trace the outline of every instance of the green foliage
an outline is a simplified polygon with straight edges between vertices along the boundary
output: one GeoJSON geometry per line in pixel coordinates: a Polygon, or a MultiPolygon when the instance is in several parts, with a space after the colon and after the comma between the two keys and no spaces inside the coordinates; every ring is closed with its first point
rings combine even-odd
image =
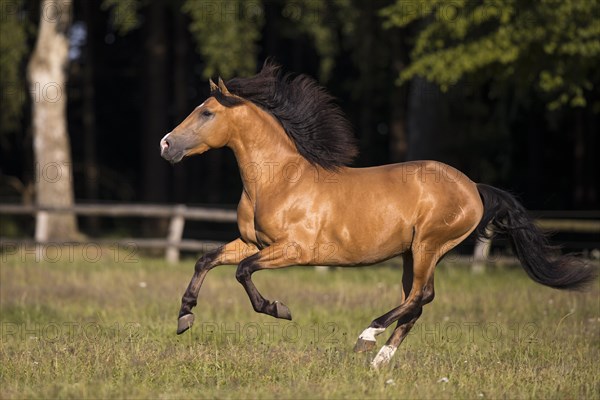
{"type": "Polygon", "coordinates": [[[119,34],[123,35],[138,27],[140,22],[138,15],[138,10],[141,5],[139,0],[102,0],[101,9],[106,10],[110,10],[112,23],[113,27],[117,30],[119,34]]]}
{"type": "MultiPolygon", "coordinates": [[[[225,0],[221,1],[203,0],[186,0],[181,10],[191,17],[190,29],[196,40],[198,52],[202,55],[206,63],[203,73],[206,78],[220,75],[226,78],[238,75],[247,75],[255,72],[258,47],[264,22],[264,8],[262,0],[245,1],[241,0],[225,0]]],[[[350,0],[336,0],[332,2],[323,2],[315,0],[280,0],[282,21],[285,21],[283,34],[292,37],[307,35],[312,41],[321,60],[320,77],[324,82],[328,79],[335,63],[335,58],[339,53],[339,44],[337,36],[338,25],[343,25],[344,32],[349,33],[357,16],[351,14],[355,8],[350,0]]],[[[138,9],[145,4],[139,0],[103,0],[102,8],[111,10],[113,25],[120,34],[125,34],[139,26],[138,9]]]]}
{"type": "Polygon", "coordinates": [[[336,26],[333,22],[337,11],[350,7],[350,1],[346,0],[338,0],[334,2],[323,2],[311,0],[302,0],[298,1],[285,1],[282,13],[283,17],[289,21],[295,32],[294,33],[307,35],[313,42],[317,53],[320,57],[320,65],[319,76],[322,81],[328,80],[335,64],[335,57],[339,52],[339,44],[337,38],[336,26]]]}
{"type": "Polygon", "coordinates": [[[204,0],[187,0],[183,6],[183,11],[189,14],[192,19],[190,29],[196,39],[199,53],[203,56],[206,63],[203,75],[208,78],[218,74],[225,78],[229,78],[238,74],[243,75],[253,74],[256,69],[256,58],[258,51],[257,43],[260,38],[262,28],[264,21],[264,13],[261,1],[227,0],[220,1],[204,0]]]}
{"type": "Polygon", "coordinates": [[[412,54],[412,63],[400,74],[399,83],[403,83],[417,75],[435,83],[444,91],[462,79],[478,75],[493,79],[497,82],[512,82],[523,88],[534,86],[543,94],[550,110],[565,105],[574,107],[586,105],[585,93],[599,83],[598,63],[600,59],[600,8],[598,0],[548,0],[529,2],[522,2],[515,0],[487,0],[476,2],[465,0],[400,0],[380,11],[386,27],[403,27],[422,20],[424,26],[416,37],[412,54]]]}
{"type": "Polygon", "coordinates": [[[24,104],[27,96],[25,78],[23,71],[24,58],[28,51],[27,39],[29,26],[22,9],[22,1],[6,0],[0,0],[0,56],[0,93],[1,97],[0,118],[0,133],[18,130],[24,104]]]}

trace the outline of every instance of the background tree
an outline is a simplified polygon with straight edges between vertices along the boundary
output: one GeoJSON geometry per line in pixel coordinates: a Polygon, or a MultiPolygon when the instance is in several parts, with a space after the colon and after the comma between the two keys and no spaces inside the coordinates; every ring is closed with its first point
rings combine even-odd
{"type": "Polygon", "coordinates": [[[220,74],[224,78],[230,78],[236,75],[246,75],[255,72],[256,65],[257,43],[261,35],[260,30],[264,21],[262,1],[252,0],[225,0],[217,2],[208,0],[187,0],[183,5],[183,10],[191,17],[190,30],[196,39],[198,51],[205,61],[203,76],[207,78],[220,74]]]}
{"type": "MultiPolygon", "coordinates": [[[[68,62],[69,40],[67,35],[71,22],[71,0],[45,0],[41,2],[40,19],[36,44],[28,64],[28,73],[29,89],[32,96],[32,120],[36,178],[35,183],[37,204],[41,206],[70,207],[74,202],[73,175],[66,112],[67,97],[66,84],[67,80],[66,71],[68,62]]],[[[47,220],[42,223],[40,212],[36,223],[38,239],[69,240],[77,238],[78,234],[77,222],[75,216],[69,213],[50,213],[47,220]]]]}
{"type": "MultiPolygon", "coordinates": [[[[437,85],[444,92],[467,85],[482,88],[489,84],[485,97],[496,100],[495,111],[502,113],[500,127],[506,128],[518,109],[526,109],[529,114],[543,113],[545,122],[554,126],[563,125],[567,128],[563,134],[570,137],[573,158],[574,204],[595,204],[599,196],[593,182],[598,179],[594,161],[596,149],[586,148],[584,143],[593,141],[594,123],[600,109],[598,86],[600,71],[597,66],[600,55],[600,4],[597,0],[583,1],[578,0],[525,2],[505,1],[457,2],[452,0],[410,1],[403,0],[381,9],[387,27],[407,27],[421,21],[421,27],[415,37],[409,65],[399,73],[398,83],[403,84],[419,76],[437,85]],[[546,105],[546,110],[535,109],[539,103],[546,105]],[[577,110],[564,110],[571,107],[577,110]]],[[[537,196],[541,191],[546,138],[535,118],[529,117],[524,128],[527,136],[528,160],[526,164],[528,186],[532,196],[537,196]]]]}
{"type": "MultiPolygon", "coordinates": [[[[206,77],[248,75],[258,70],[267,56],[276,58],[288,70],[310,74],[333,93],[350,119],[362,147],[356,166],[366,166],[417,158],[435,158],[464,170],[471,178],[516,191],[530,208],[597,208],[597,134],[600,115],[599,71],[594,64],[598,56],[598,0],[585,2],[547,0],[525,5],[510,0],[469,2],[442,1],[348,0],[231,0],[223,1],[183,0],[150,2],[139,0],[88,0],[72,3],[72,29],[65,31],[71,54],[65,68],[69,135],[72,152],[75,197],[82,201],[169,202],[234,204],[239,198],[240,180],[233,154],[225,150],[211,152],[172,167],[158,156],[155,143],[209,95],[206,77]]],[[[25,69],[39,25],[39,0],[0,0],[0,88],[2,92],[0,112],[0,195],[3,201],[13,201],[34,186],[30,111],[38,104],[28,101],[25,69]]],[[[30,235],[34,226],[19,223],[24,235],[30,235]]],[[[102,219],[101,229],[112,230],[114,222],[102,219]]],[[[215,238],[215,226],[206,226],[208,237],[215,238]]],[[[120,227],[126,233],[134,226],[128,221],[120,227]]],[[[84,219],[86,232],[92,226],[84,219]]]]}
{"type": "Polygon", "coordinates": [[[0,0],[0,10],[2,10],[2,18],[0,18],[0,60],[0,90],[2,94],[2,107],[0,107],[0,141],[3,135],[18,129],[23,108],[26,98],[26,94],[24,78],[20,72],[22,60],[28,52],[27,41],[27,31],[28,25],[21,15],[22,1],[0,0]]]}
{"type": "Polygon", "coordinates": [[[28,40],[30,26],[27,19],[22,16],[23,1],[0,0],[0,143],[0,149],[8,149],[7,154],[3,155],[8,164],[4,166],[0,165],[0,182],[19,194],[25,203],[33,203],[33,186],[27,182],[27,178],[18,176],[17,171],[27,163],[30,157],[23,157],[23,146],[15,139],[21,136],[24,108],[27,98],[26,79],[22,71],[24,61],[29,51],[28,40]],[[7,165],[12,164],[12,168],[7,165]]]}
{"type": "Polygon", "coordinates": [[[400,83],[418,75],[422,76],[446,90],[471,74],[483,75],[497,84],[511,83],[521,89],[532,86],[539,90],[546,100],[549,108],[554,109],[564,105],[577,106],[586,106],[586,96],[593,87],[594,80],[598,78],[597,60],[600,55],[600,3],[596,0],[585,1],[571,0],[550,0],[535,2],[496,1],[490,2],[458,2],[450,0],[416,1],[401,0],[381,10],[386,25],[403,27],[418,20],[427,18],[427,22],[416,38],[411,55],[411,64],[400,73],[400,83]]]}

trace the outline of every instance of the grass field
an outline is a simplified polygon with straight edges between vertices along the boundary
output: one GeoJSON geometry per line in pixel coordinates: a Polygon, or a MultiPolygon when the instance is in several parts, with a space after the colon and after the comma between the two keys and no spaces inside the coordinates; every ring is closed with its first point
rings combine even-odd
{"type": "MultiPolygon", "coordinates": [[[[215,268],[207,277],[196,308],[196,325],[182,336],[174,335],[180,299],[193,270],[193,259],[171,267],[157,260],[134,257],[127,259],[108,252],[93,263],[65,254],[36,262],[32,254],[1,255],[0,294],[1,343],[0,348],[0,398],[461,398],[599,398],[600,390],[600,288],[597,281],[587,293],[560,292],[532,283],[520,268],[495,269],[480,275],[472,275],[465,266],[442,264],[436,272],[436,296],[389,365],[378,373],[367,367],[374,354],[353,354],[355,339],[371,320],[398,304],[401,272],[396,264],[353,269],[334,269],[324,272],[302,267],[256,273],[254,282],[266,297],[283,301],[292,309],[293,323],[254,313],[242,288],[235,279],[233,266],[215,268]]],[[[379,337],[378,346],[383,345],[391,329],[379,337]]]]}

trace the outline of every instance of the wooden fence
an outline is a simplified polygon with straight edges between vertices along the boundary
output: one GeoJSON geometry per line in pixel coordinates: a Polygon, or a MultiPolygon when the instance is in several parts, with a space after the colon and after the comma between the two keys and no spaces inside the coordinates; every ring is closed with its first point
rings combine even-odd
{"type": "MultiPolygon", "coordinates": [[[[118,240],[110,239],[91,239],[80,244],[92,242],[100,244],[106,243],[128,246],[134,245],[141,248],[165,249],[165,257],[168,263],[175,263],[179,261],[181,250],[200,252],[223,244],[222,242],[193,240],[183,238],[184,229],[186,220],[222,223],[235,223],[237,219],[236,210],[204,207],[187,207],[183,205],[97,204],[79,204],[69,208],[54,208],[29,206],[18,204],[0,204],[0,214],[15,215],[31,215],[36,217],[36,227],[34,239],[16,239],[0,237],[0,243],[27,244],[42,244],[46,243],[61,244],[48,238],[48,217],[50,213],[73,213],[79,216],[102,217],[110,217],[169,218],[169,224],[167,238],[123,238],[118,240]]],[[[536,222],[542,229],[557,232],[571,232],[592,234],[600,236],[600,211],[582,212],[544,212],[540,213],[551,218],[537,218],[536,222]],[[569,218],[557,218],[560,214],[569,218]]],[[[488,240],[476,243],[473,256],[468,258],[473,262],[473,267],[475,271],[481,270],[488,259],[492,242],[488,240]]]]}
{"type": "MultiPolygon", "coordinates": [[[[39,207],[10,204],[0,204],[0,214],[25,215],[36,215],[35,237],[31,239],[10,239],[0,237],[0,242],[8,242],[20,244],[42,244],[46,243],[61,244],[48,238],[48,217],[50,213],[73,213],[80,216],[109,217],[169,218],[167,238],[122,238],[117,240],[111,239],[92,239],[88,240],[100,244],[116,244],[129,247],[133,242],[138,248],[158,248],[166,250],[165,254],[166,260],[170,263],[178,263],[181,250],[192,251],[205,251],[209,248],[214,248],[224,243],[215,241],[204,241],[188,239],[182,239],[186,220],[223,223],[234,223],[238,220],[236,210],[219,209],[203,207],[187,207],[183,205],[146,205],[124,204],[96,204],[76,205],[70,208],[59,208],[39,207]]],[[[69,244],[77,243],[70,240],[69,244]]]]}

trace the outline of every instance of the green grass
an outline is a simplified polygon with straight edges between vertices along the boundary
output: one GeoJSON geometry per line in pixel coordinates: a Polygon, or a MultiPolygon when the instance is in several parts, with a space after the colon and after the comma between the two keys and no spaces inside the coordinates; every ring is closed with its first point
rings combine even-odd
{"type": "MultiPolygon", "coordinates": [[[[64,254],[55,262],[36,262],[31,254],[22,253],[10,256],[0,254],[0,322],[2,327],[0,350],[0,398],[431,398],[600,398],[600,289],[597,282],[585,293],[561,292],[536,285],[518,268],[493,269],[483,275],[472,275],[465,266],[439,265],[436,274],[436,297],[387,367],[377,373],[367,367],[374,354],[353,354],[352,349],[357,336],[372,320],[398,304],[401,272],[394,264],[354,269],[333,269],[323,273],[303,267],[255,273],[255,284],[267,298],[281,300],[289,306],[295,321],[283,321],[254,313],[242,287],[236,282],[234,266],[219,267],[208,274],[195,311],[196,325],[182,336],[174,335],[180,299],[193,270],[193,260],[169,267],[161,261],[134,257],[130,262],[115,262],[113,252],[92,263],[64,254]]],[[[380,347],[391,332],[391,328],[377,340],[380,347]]]]}

